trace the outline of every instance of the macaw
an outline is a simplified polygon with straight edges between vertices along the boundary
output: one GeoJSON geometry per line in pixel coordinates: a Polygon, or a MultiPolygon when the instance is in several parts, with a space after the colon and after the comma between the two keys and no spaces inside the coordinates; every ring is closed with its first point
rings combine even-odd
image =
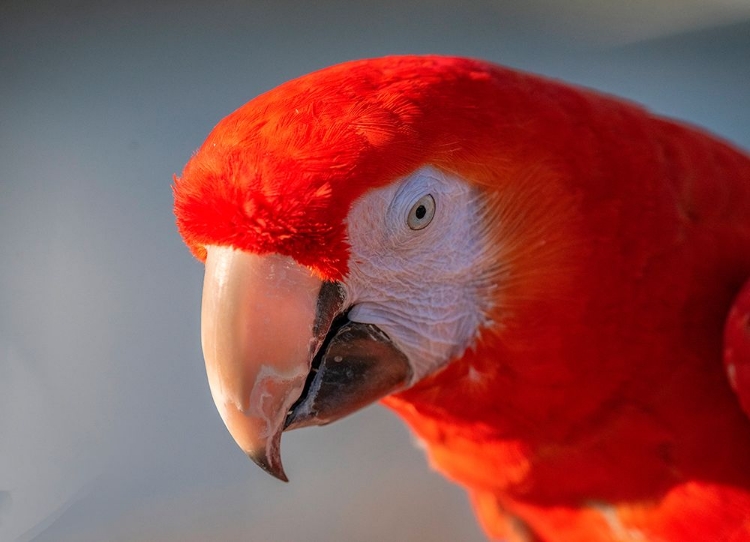
{"type": "Polygon", "coordinates": [[[256,98],[221,120],[173,183],[178,229],[193,254],[205,264],[201,335],[210,391],[223,421],[243,451],[269,473],[286,481],[278,447],[284,430],[329,423],[379,399],[408,423],[435,469],[465,487],[488,537],[513,541],[558,540],[750,541],[750,157],[724,141],[612,97],[477,60],[436,56],[399,56],[348,62],[292,80],[256,98]]]}

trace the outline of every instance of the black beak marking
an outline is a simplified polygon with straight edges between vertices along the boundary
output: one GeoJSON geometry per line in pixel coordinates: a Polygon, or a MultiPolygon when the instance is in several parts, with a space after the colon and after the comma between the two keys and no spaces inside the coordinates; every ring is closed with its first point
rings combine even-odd
{"type": "MultiPolygon", "coordinates": [[[[287,413],[283,430],[331,423],[409,385],[412,377],[412,370],[408,359],[388,336],[375,325],[350,321],[347,316],[350,308],[345,306],[346,296],[341,284],[334,282],[324,282],[319,292],[310,353],[313,357],[310,370],[301,395],[287,413]]],[[[251,459],[268,473],[283,481],[288,481],[280,461],[279,446],[282,432],[277,432],[270,454],[262,453],[249,455],[251,459]]]]}

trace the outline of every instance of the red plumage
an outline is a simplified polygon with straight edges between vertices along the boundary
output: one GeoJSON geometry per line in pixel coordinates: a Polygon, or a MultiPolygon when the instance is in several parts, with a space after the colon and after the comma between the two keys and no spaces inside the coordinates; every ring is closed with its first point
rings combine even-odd
{"type": "MultiPolygon", "coordinates": [[[[291,81],[241,107],[219,124],[174,184],[179,231],[199,259],[204,244],[228,244],[250,252],[287,254],[331,281],[346,275],[348,257],[345,218],[353,202],[365,192],[429,164],[477,184],[491,202],[501,263],[491,326],[483,329],[476,345],[440,371],[386,401],[425,443],[432,465],[468,489],[484,526],[493,537],[547,540],[750,540],[750,423],[732,392],[722,362],[724,324],[734,299],[750,275],[750,158],[701,131],[656,117],[637,106],[585,90],[473,60],[437,57],[394,57],[343,64],[291,81]]],[[[748,386],[747,293],[740,324],[728,330],[741,386],[748,386]]]]}

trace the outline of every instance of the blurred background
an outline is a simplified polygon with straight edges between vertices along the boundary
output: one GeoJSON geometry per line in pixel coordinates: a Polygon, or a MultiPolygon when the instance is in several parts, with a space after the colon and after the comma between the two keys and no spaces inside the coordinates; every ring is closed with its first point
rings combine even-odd
{"type": "Polygon", "coordinates": [[[202,266],[191,258],[175,230],[170,183],[218,120],[254,96],[290,78],[343,60],[397,53],[441,53],[478,57],[624,96],[661,113],[704,126],[746,149],[750,148],[750,3],[746,0],[511,0],[286,1],[56,2],[0,1],[0,439],[0,541],[369,541],[394,540],[443,542],[484,540],[463,492],[432,471],[407,431],[391,413],[377,405],[333,426],[285,434],[283,452],[290,485],[275,481],[246,459],[224,428],[209,395],[200,349],[199,324],[202,266]]]}

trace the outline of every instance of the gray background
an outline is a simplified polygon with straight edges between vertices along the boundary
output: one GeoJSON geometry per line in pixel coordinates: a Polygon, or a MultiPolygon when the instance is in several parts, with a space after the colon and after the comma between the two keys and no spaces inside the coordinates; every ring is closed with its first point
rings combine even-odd
{"type": "Polygon", "coordinates": [[[663,113],[700,124],[750,149],[750,3],[744,0],[516,1],[247,1],[115,3],[7,1],[0,3],[0,423],[0,540],[77,541],[187,541],[220,540],[278,541],[483,540],[463,491],[431,471],[403,425],[387,410],[375,406],[328,428],[298,431],[284,436],[284,461],[292,482],[284,486],[255,468],[233,443],[215,411],[208,390],[199,345],[199,309],[202,267],[190,257],[174,229],[170,181],[220,118],[254,96],[294,76],[347,59],[395,53],[444,53],[480,57],[622,95],[663,113]]]}

